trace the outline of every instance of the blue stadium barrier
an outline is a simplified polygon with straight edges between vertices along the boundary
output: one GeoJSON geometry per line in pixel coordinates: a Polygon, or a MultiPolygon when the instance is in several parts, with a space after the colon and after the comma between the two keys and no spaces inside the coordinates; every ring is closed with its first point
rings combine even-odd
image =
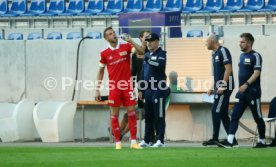
{"type": "Polygon", "coordinates": [[[99,15],[116,15],[122,12],[123,12],[124,8],[124,5],[123,0],[108,0],[106,8],[103,12],[99,13],[99,15]]]}
{"type": "Polygon", "coordinates": [[[144,7],[143,12],[160,12],[163,8],[163,0],[147,0],[145,8],[144,7]]]}
{"type": "Polygon", "coordinates": [[[10,17],[15,17],[23,14],[26,13],[27,9],[27,0],[13,0],[11,6],[10,11],[5,14],[1,15],[3,16],[10,17]]]}
{"type": "Polygon", "coordinates": [[[243,8],[244,4],[244,1],[242,0],[228,0],[225,7],[224,8],[219,10],[219,12],[233,12],[238,10],[242,8],[243,8]]]}
{"type": "Polygon", "coordinates": [[[185,7],[183,7],[182,12],[184,14],[195,13],[197,11],[201,10],[203,7],[203,0],[187,0],[185,7]]]}
{"type": "Polygon", "coordinates": [[[167,0],[167,2],[165,6],[162,11],[167,12],[172,12],[170,11],[177,12],[182,11],[183,5],[183,0],[167,0]]]}
{"type": "Polygon", "coordinates": [[[38,16],[40,14],[44,13],[46,10],[46,0],[32,0],[28,12],[25,13],[20,16],[38,16]]]}
{"type": "Polygon", "coordinates": [[[207,0],[206,5],[204,8],[196,12],[199,13],[210,13],[215,12],[223,8],[224,7],[224,3],[223,0],[207,0]]]}
{"type": "Polygon", "coordinates": [[[124,10],[125,13],[134,12],[139,12],[143,10],[143,0],[128,0],[126,6],[126,8],[124,10]]]}
{"type": "Polygon", "coordinates": [[[61,13],[60,13],[57,15],[64,16],[71,16],[79,14],[77,13],[82,13],[85,9],[84,0],[69,0],[68,8],[67,8],[65,12],[61,13]]]}
{"type": "Polygon", "coordinates": [[[203,31],[199,30],[190,30],[189,32],[188,30],[186,37],[189,38],[199,37],[203,37],[203,31]]]}
{"type": "Polygon", "coordinates": [[[8,4],[7,0],[0,0],[0,16],[7,13],[8,11],[8,4]]]}
{"type": "Polygon", "coordinates": [[[55,16],[59,14],[64,12],[65,10],[65,0],[50,0],[49,8],[48,8],[47,12],[40,14],[40,16],[55,16]]]}
{"type": "Polygon", "coordinates": [[[48,32],[47,39],[52,40],[61,40],[62,38],[62,34],[59,32],[50,32],[49,34],[48,32]]]}
{"type": "Polygon", "coordinates": [[[66,39],[70,40],[74,39],[78,39],[82,38],[81,32],[69,32],[67,35],[66,39]]]}
{"type": "Polygon", "coordinates": [[[276,11],[276,0],[269,0],[266,6],[258,10],[258,11],[263,12],[267,12],[276,11]]]}
{"type": "Polygon", "coordinates": [[[95,15],[102,12],[104,9],[104,0],[89,0],[88,2],[87,9],[83,12],[82,13],[78,13],[78,15],[95,15]]]}
{"type": "Polygon", "coordinates": [[[90,32],[86,34],[88,35],[87,36],[92,38],[93,39],[101,39],[102,37],[101,36],[101,32],[90,32]]]}
{"type": "Polygon", "coordinates": [[[23,34],[21,33],[12,33],[8,35],[8,40],[23,40],[23,34]]]}
{"type": "Polygon", "coordinates": [[[38,32],[32,32],[28,34],[27,40],[31,40],[42,39],[42,33],[38,32]]]}
{"type": "Polygon", "coordinates": [[[237,12],[251,12],[259,10],[263,8],[265,4],[265,0],[248,0],[247,4],[241,9],[237,10],[237,12]]]}

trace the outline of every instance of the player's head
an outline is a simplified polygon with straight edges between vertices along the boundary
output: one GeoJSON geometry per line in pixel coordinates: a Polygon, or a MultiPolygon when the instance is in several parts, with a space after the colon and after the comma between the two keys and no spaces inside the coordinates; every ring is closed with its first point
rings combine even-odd
{"type": "Polygon", "coordinates": [[[147,46],[148,50],[152,52],[156,51],[159,47],[159,36],[155,33],[150,33],[145,39],[146,43],[147,41],[147,46]]]}
{"type": "Polygon", "coordinates": [[[178,76],[177,72],[173,71],[172,70],[169,74],[169,78],[171,86],[172,85],[177,85],[178,77],[178,76]]]}
{"type": "Polygon", "coordinates": [[[219,37],[213,33],[210,35],[209,35],[206,41],[206,46],[208,50],[214,50],[212,51],[216,50],[216,48],[219,44],[219,37]]]}
{"type": "Polygon", "coordinates": [[[139,35],[139,38],[142,44],[144,42],[146,37],[150,34],[150,31],[146,30],[142,30],[139,35]]]}
{"type": "Polygon", "coordinates": [[[104,30],[103,34],[105,39],[106,40],[110,43],[117,43],[118,41],[117,35],[116,34],[112,27],[108,27],[104,30]]]}
{"type": "Polygon", "coordinates": [[[252,48],[254,41],[254,36],[253,38],[252,34],[248,33],[242,33],[240,36],[240,45],[241,51],[246,52],[248,52],[252,50],[252,48]]]}

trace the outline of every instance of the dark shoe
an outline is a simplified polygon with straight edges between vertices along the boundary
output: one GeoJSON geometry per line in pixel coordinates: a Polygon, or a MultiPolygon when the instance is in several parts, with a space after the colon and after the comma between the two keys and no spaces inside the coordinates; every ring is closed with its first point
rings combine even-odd
{"type": "Polygon", "coordinates": [[[267,146],[272,147],[276,147],[276,139],[272,140],[272,142],[267,146]]]}
{"type": "Polygon", "coordinates": [[[259,142],[256,144],[257,145],[252,148],[263,148],[267,147],[267,145],[260,142],[259,142]]]}
{"type": "Polygon", "coordinates": [[[213,146],[217,145],[217,143],[218,141],[213,139],[209,139],[211,140],[205,141],[201,144],[204,146],[213,146]]]}
{"type": "MultiPolygon", "coordinates": [[[[235,137],[232,145],[232,147],[239,147],[238,141],[237,141],[235,137]]],[[[227,139],[225,139],[220,142],[219,143],[223,144],[227,144],[228,140],[227,142],[227,139]]],[[[218,144],[218,147],[223,147],[223,146],[218,144]]]]}
{"type": "Polygon", "coordinates": [[[230,143],[229,143],[227,139],[225,140],[224,140],[220,142],[219,142],[216,144],[220,147],[228,148],[231,148],[235,145],[230,143]]]}

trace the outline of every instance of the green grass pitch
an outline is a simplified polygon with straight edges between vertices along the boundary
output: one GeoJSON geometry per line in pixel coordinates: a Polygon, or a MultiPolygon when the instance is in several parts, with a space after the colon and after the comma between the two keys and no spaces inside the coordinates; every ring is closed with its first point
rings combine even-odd
{"type": "Polygon", "coordinates": [[[132,150],[126,147],[121,150],[116,150],[112,147],[0,147],[0,167],[40,167],[44,166],[49,167],[85,166],[94,167],[161,167],[165,166],[178,167],[190,167],[194,166],[203,167],[246,167],[244,166],[253,167],[276,167],[276,149],[274,148],[257,149],[247,148],[236,148],[232,149],[216,148],[205,148],[201,147],[197,148],[186,147],[176,148],[171,147],[155,149],[132,150]]]}

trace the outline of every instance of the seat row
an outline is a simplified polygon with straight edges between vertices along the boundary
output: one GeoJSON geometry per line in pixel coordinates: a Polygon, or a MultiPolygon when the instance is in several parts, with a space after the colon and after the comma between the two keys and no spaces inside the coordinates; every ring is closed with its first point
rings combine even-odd
{"type": "MultiPolygon", "coordinates": [[[[59,40],[63,39],[62,34],[61,32],[50,32],[49,34],[48,32],[46,39],[51,40],[59,40]]],[[[32,40],[43,39],[43,36],[41,32],[32,32],[28,34],[27,40],[32,40]]],[[[67,40],[78,39],[82,38],[82,33],[80,32],[68,32],[66,38],[67,40]]],[[[10,33],[7,39],[10,40],[23,40],[23,34],[21,33],[10,33]]],[[[88,32],[87,35],[89,37],[92,39],[101,39],[102,37],[101,32],[88,32]]],[[[0,39],[2,39],[2,37],[0,34],[0,39]]]]}
{"type": "Polygon", "coordinates": [[[28,16],[72,16],[77,15],[81,16],[102,15],[113,15],[121,13],[136,12],[167,12],[174,11],[181,12],[185,14],[194,13],[202,13],[225,12],[254,12],[258,11],[263,12],[269,12],[276,11],[276,0],[268,0],[268,3],[266,5],[265,0],[248,0],[246,4],[245,4],[244,0],[228,0],[225,5],[223,0],[208,0],[204,6],[203,0],[187,0],[185,4],[183,4],[183,0],[168,0],[163,8],[163,0],[147,0],[145,8],[143,4],[143,0],[128,0],[124,8],[124,0],[108,0],[105,8],[104,0],[88,0],[87,5],[84,0],[70,0],[66,8],[66,0],[50,0],[50,3],[48,9],[47,8],[46,0],[31,0],[29,7],[28,9],[27,0],[13,0],[10,9],[8,6],[8,0],[0,0],[0,15],[3,17],[28,16]]]}

